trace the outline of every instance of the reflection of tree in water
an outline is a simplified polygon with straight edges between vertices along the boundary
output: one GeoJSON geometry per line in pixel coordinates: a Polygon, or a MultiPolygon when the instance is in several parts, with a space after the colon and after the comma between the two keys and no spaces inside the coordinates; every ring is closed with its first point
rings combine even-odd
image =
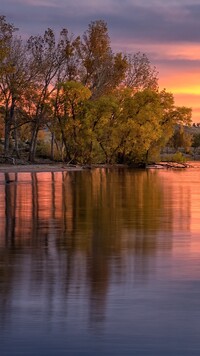
{"type": "MultiPolygon", "coordinates": [[[[97,169],[89,171],[57,173],[45,173],[17,174],[10,176],[5,173],[5,184],[3,193],[5,197],[5,229],[1,231],[1,246],[4,235],[5,243],[1,250],[0,260],[1,266],[1,279],[4,286],[0,293],[1,309],[5,308],[4,301],[14,294],[14,289],[19,281],[28,295],[36,294],[39,299],[41,294],[46,301],[44,308],[50,317],[53,310],[56,297],[60,295],[60,309],[62,313],[67,312],[67,303],[72,295],[78,298],[83,295],[88,297],[91,319],[95,322],[103,317],[109,284],[113,277],[113,271],[116,271],[115,278],[123,284],[124,279],[131,277],[127,272],[126,265],[131,258],[136,267],[131,271],[136,274],[149,274],[149,263],[153,263],[152,255],[160,248],[171,249],[173,243],[169,237],[164,245],[160,244],[160,232],[167,235],[172,229],[174,213],[165,202],[173,199],[173,192],[169,191],[166,199],[162,184],[157,173],[142,171],[134,171],[122,169],[97,169]],[[168,224],[162,224],[166,214],[168,220],[168,224]]],[[[187,209],[191,208],[188,203],[187,209]]]]}
{"type": "Polygon", "coordinates": [[[6,244],[7,246],[11,245],[10,246],[14,245],[15,230],[16,212],[17,189],[17,184],[16,186],[17,180],[17,174],[14,174],[14,177],[8,173],[5,173],[5,223],[6,221],[5,228],[5,238],[6,244]]]}

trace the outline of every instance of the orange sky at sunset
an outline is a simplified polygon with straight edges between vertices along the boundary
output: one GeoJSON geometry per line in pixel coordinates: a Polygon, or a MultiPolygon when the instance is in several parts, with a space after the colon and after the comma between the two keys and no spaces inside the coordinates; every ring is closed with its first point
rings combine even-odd
{"type": "Polygon", "coordinates": [[[162,77],[160,76],[159,80],[160,88],[166,88],[168,91],[173,93],[175,100],[175,104],[179,106],[183,106],[192,107],[192,122],[200,122],[200,86],[198,77],[196,72],[190,72],[184,73],[186,72],[177,71],[175,68],[170,70],[164,68],[160,68],[162,71],[162,77]]]}
{"type": "Polygon", "coordinates": [[[138,42],[130,43],[125,41],[123,44],[115,41],[115,45],[119,50],[120,47],[126,52],[136,52],[138,51],[146,53],[153,66],[154,64],[158,72],[159,82],[159,86],[161,90],[164,88],[169,92],[173,93],[175,100],[175,104],[178,106],[186,106],[192,108],[192,122],[200,122],[200,63],[199,65],[200,57],[200,45],[197,43],[162,43],[145,43],[138,42]]]}
{"type": "MultiPolygon", "coordinates": [[[[178,66],[172,64],[171,66],[160,63],[157,67],[159,71],[159,80],[160,88],[165,88],[174,94],[175,102],[178,106],[182,106],[192,107],[192,122],[200,122],[200,91],[199,68],[192,64],[200,59],[200,46],[192,46],[186,43],[186,46],[180,47],[180,52],[174,52],[174,56],[178,55],[177,56],[176,61],[178,62],[179,57],[179,53],[183,50],[182,54],[182,58],[187,62],[187,66],[182,65],[178,66]]],[[[173,51],[171,54],[173,55],[173,51]]]]}

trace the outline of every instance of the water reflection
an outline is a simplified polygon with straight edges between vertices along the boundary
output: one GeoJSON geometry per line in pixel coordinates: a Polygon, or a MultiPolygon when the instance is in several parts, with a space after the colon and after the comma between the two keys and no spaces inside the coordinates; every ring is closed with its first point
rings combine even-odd
{"type": "Polygon", "coordinates": [[[33,320],[37,317],[37,321],[52,327],[54,322],[66,325],[75,321],[93,327],[106,321],[108,300],[112,300],[113,286],[120,286],[125,291],[133,285],[144,284],[158,275],[164,276],[163,270],[158,270],[157,265],[165,257],[171,255],[175,244],[179,244],[175,237],[180,236],[188,246],[191,223],[191,200],[190,187],[177,185],[165,172],[98,169],[92,171],[40,173],[6,173],[0,175],[0,313],[0,328],[8,328],[9,324],[16,326],[16,318],[32,316],[33,320]]]}

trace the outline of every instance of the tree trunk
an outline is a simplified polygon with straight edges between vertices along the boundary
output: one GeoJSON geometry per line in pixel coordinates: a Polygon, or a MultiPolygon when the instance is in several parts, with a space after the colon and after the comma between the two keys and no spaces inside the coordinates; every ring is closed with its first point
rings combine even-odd
{"type": "Polygon", "coordinates": [[[144,163],[148,163],[149,159],[149,148],[146,152],[146,158],[145,156],[146,162],[144,163]]]}
{"type": "Polygon", "coordinates": [[[7,155],[9,154],[10,146],[10,138],[11,124],[9,119],[8,116],[5,120],[4,133],[5,140],[4,141],[4,154],[7,155]]]}
{"type": "Polygon", "coordinates": [[[65,150],[65,159],[63,159],[63,153],[62,156],[62,160],[69,161],[71,161],[71,157],[68,147],[67,143],[67,139],[66,139],[64,131],[62,125],[61,119],[58,116],[58,120],[61,132],[62,142],[62,148],[64,144],[65,150]]]}
{"type": "Polygon", "coordinates": [[[10,150],[10,141],[11,125],[13,124],[15,111],[15,103],[16,99],[13,95],[10,107],[9,106],[7,103],[6,107],[5,124],[5,134],[4,151],[5,155],[8,155],[10,150]]]}
{"type": "Polygon", "coordinates": [[[51,160],[54,160],[54,141],[55,135],[53,131],[51,134],[51,160]]]}
{"type": "Polygon", "coordinates": [[[31,140],[29,152],[29,160],[30,162],[34,162],[35,160],[35,155],[36,149],[37,139],[39,128],[37,124],[35,124],[33,128],[31,140]]]}
{"type": "Polygon", "coordinates": [[[16,155],[17,158],[20,158],[19,151],[19,145],[18,138],[18,134],[16,126],[17,125],[15,116],[15,114],[13,118],[14,124],[14,138],[15,142],[14,151],[16,155]]]}

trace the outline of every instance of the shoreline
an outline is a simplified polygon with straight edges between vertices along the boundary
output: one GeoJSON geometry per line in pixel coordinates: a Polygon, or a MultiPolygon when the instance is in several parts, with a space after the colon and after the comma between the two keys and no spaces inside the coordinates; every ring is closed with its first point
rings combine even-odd
{"type": "Polygon", "coordinates": [[[49,164],[43,163],[45,164],[34,164],[16,165],[4,164],[0,164],[0,173],[15,172],[19,173],[34,172],[55,172],[74,171],[78,171],[82,170],[82,167],[76,166],[66,166],[63,164],[49,164]]]}
{"type": "MultiPolygon", "coordinates": [[[[32,172],[57,172],[76,171],[89,170],[97,168],[105,168],[116,169],[118,168],[141,169],[141,168],[126,166],[128,165],[120,165],[115,164],[115,165],[102,164],[86,165],[69,165],[62,163],[36,163],[34,164],[20,164],[16,165],[8,164],[0,164],[0,173],[15,172],[19,173],[32,172]]],[[[149,164],[145,169],[177,169],[196,168],[200,168],[200,161],[189,161],[184,163],[166,162],[160,162],[153,164],[149,164]]]]}

